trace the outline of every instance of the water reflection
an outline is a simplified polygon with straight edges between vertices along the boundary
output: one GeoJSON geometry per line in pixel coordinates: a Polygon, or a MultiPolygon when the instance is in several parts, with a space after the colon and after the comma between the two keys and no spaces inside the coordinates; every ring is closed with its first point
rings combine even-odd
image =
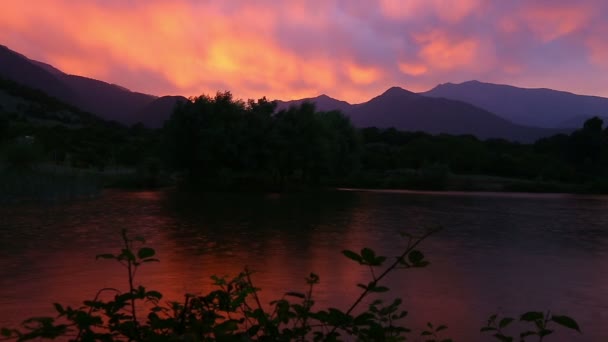
{"type": "Polygon", "coordinates": [[[369,281],[368,271],[353,264],[338,253],[344,249],[358,249],[369,246],[389,256],[398,254],[403,245],[398,233],[419,231],[423,227],[440,225],[446,228],[423,245],[423,249],[432,262],[430,268],[393,274],[388,281],[393,291],[390,295],[404,298],[404,306],[411,313],[406,322],[419,327],[429,320],[450,325],[450,335],[464,341],[479,340],[478,328],[489,314],[498,311],[514,315],[526,309],[550,309],[575,316],[585,331],[584,338],[563,334],[568,341],[608,340],[608,330],[598,322],[608,319],[608,266],[607,197],[595,196],[388,192],[336,192],[288,195],[218,194],[194,195],[174,192],[109,192],[99,199],[52,205],[23,205],[0,208],[0,326],[17,323],[18,319],[37,314],[52,314],[51,303],[56,301],[76,305],[83,299],[92,297],[98,287],[126,285],[122,269],[108,261],[94,261],[94,255],[115,250],[120,246],[120,229],[127,228],[146,237],[163,262],[147,266],[139,275],[141,282],[162,291],[171,299],[180,299],[184,292],[198,293],[210,290],[210,275],[236,275],[247,265],[256,271],[254,282],[263,289],[262,299],[267,302],[281,296],[284,291],[305,289],[304,279],[312,270],[322,277],[317,293],[317,303],[322,306],[345,307],[358,292],[357,283],[369,281]]]}

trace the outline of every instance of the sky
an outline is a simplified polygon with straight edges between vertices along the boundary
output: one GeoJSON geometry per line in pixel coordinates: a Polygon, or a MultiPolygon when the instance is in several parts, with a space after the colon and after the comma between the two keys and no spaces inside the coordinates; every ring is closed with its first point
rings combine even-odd
{"type": "Polygon", "coordinates": [[[209,1],[183,0],[39,0],[33,1],[3,0],[0,12],[0,43],[31,58],[49,63],[65,72],[99,79],[149,94],[194,96],[228,90],[237,98],[296,99],[324,94],[354,103],[364,102],[394,85],[413,91],[425,91],[441,83],[475,80],[527,87],[543,87],[608,97],[608,0],[565,1],[561,0],[364,0],[308,1],[242,0],[209,1]]]}

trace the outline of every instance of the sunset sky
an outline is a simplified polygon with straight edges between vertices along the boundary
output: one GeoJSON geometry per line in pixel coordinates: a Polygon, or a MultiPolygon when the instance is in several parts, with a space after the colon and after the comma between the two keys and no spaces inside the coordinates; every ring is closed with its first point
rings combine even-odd
{"type": "Polygon", "coordinates": [[[86,76],[122,85],[130,89],[157,95],[174,94],[189,96],[229,89],[238,98],[270,98],[291,99],[314,96],[324,93],[353,103],[362,102],[395,85],[414,91],[425,91],[440,83],[476,80],[528,87],[545,87],[608,97],[608,0],[569,1],[557,0],[517,1],[465,0],[291,1],[208,1],[38,0],[34,1],[4,0],[0,12],[0,43],[31,58],[49,63],[68,73],[86,76]]]}

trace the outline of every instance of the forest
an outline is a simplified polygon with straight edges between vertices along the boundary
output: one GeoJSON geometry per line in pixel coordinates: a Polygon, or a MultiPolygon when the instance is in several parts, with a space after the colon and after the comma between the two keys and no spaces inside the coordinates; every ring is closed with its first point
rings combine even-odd
{"type": "Polygon", "coordinates": [[[384,129],[374,127],[356,128],[345,115],[338,111],[317,111],[314,104],[308,103],[278,111],[275,103],[265,98],[245,101],[234,99],[230,92],[219,92],[214,96],[203,95],[178,104],[162,129],[153,130],[138,124],[128,127],[115,122],[104,121],[35,90],[3,81],[0,85],[4,91],[29,101],[19,105],[17,110],[0,107],[0,165],[5,173],[11,170],[36,169],[38,165],[52,165],[66,169],[88,170],[101,176],[103,186],[153,187],[178,183],[211,190],[280,191],[325,187],[397,188],[444,190],[508,190],[560,192],[605,192],[608,188],[608,130],[599,118],[590,119],[579,129],[568,135],[563,134],[541,139],[532,144],[523,144],[500,139],[480,140],[473,136],[433,135],[422,132],[403,132],[392,128],[384,129]]]}

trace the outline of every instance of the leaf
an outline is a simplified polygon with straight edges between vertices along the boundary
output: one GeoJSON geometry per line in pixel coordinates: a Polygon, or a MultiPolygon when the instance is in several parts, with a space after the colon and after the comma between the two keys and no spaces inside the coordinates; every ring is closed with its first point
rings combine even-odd
{"type": "Polygon", "coordinates": [[[155,258],[149,258],[142,260],[142,262],[160,262],[160,260],[155,258]]]}
{"type": "Polygon", "coordinates": [[[497,328],[488,326],[484,327],[483,326],[480,330],[480,332],[495,331],[497,330],[497,328]]]}
{"type": "Polygon", "coordinates": [[[286,296],[290,296],[300,298],[305,299],[305,295],[301,293],[297,292],[289,292],[285,293],[286,296]]]}
{"type": "Polygon", "coordinates": [[[135,261],[135,256],[131,250],[129,249],[122,249],[122,252],[118,257],[119,260],[126,260],[135,261]]]}
{"type": "Polygon", "coordinates": [[[155,250],[152,248],[146,247],[144,247],[138,250],[138,256],[140,259],[144,259],[149,258],[155,255],[155,250]]]}
{"type": "Polygon", "coordinates": [[[96,259],[115,259],[116,257],[112,254],[100,254],[96,256],[96,259]]]}
{"type": "Polygon", "coordinates": [[[580,328],[576,321],[570,317],[561,315],[553,315],[551,319],[554,322],[565,327],[581,332],[580,328]]]}
{"type": "Polygon", "coordinates": [[[162,298],[162,294],[160,292],[156,291],[149,291],[145,293],[146,297],[151,298],[161,299],[162,298]]]}
{"type": "Polygon", "coordinates": [[[306,278],[306,280],[307,284],[311,285],[316,284],[319,282],[319,276],[316,274],[311,272],[308,278],[306,278]]]}
{"type": "Polygon", "coordinates": [[[342,253],[344,255],[348,258],[357,262],[361,264],[363,261],[360,255],[350,250],[343,250],[342,253]]]}
{"type": "Polygon", "coordinates": [[[447,326],[443,325],[441,325],[434,330],[437,332],[447,329],[447,326]]]}
{"type": "Polygon", "coordinates": [[[368,263],[372,266],[381,266],[382,264],[386,259],[386,257],[384,256],[377,256],[370,262],[368,263]]]}
{"type": "Polygon", "coordinates": [[[527,312],[522,315],[520,319],[522,321],[531,321],[542,320],[544,317],[543,313],[541,312],[527,312]]]}
{"type": "Polygon", "coordinates": [[[421,336],[427,336],[432,335],[432,333],[428,331],[423,331],[421,334],[421,336]]]}
{"type": "Polygon", "coordinates": [[[364,261],[369,264],[373,264],[375,260],[375,253],[372,249],[368,248],[363,248],[361,251],[361,255],[364,261]]]}
{"type": "Polygon", "coordinates": [[[376,286],[374,285],[369,287],[370,292],[373,292],[380,293],[389,291],[389,288],[384,286],[376,286]]]}
{"type": "Polygon", "coordinates": [[[1,330],[0,328],[0,335],[4,336],[5,337],[10,337],[12,335],[12,331],[11,330],[6,328],[2,328],[1,330]]]}
{"type": "Polygon", "coordinates": [[[408,258],[411,263],[415,264],[419,264],[424,258],[424,257],[423,253],[417,250],[413,250],[408,254],[408,258]]]}
{"type": "Polygon", "coordinates": [[[63,315],[65,312],[65,311],[62,305],[58,303],[55,303],[53,304],[55,309],[59,314],[63,315]]]}
{"type": "Polygon", "coordinates": [[[513,318],[505,317],[500,321],[499,326],[501,329],[506,327],[507,326],[514,320],[513,318]]]}
{"type": "Polygon", "coordinates": [[[247,334],[250,336],[256,336],[260,329],[260,325],[253,325],[247,330],[247,334]]]}

